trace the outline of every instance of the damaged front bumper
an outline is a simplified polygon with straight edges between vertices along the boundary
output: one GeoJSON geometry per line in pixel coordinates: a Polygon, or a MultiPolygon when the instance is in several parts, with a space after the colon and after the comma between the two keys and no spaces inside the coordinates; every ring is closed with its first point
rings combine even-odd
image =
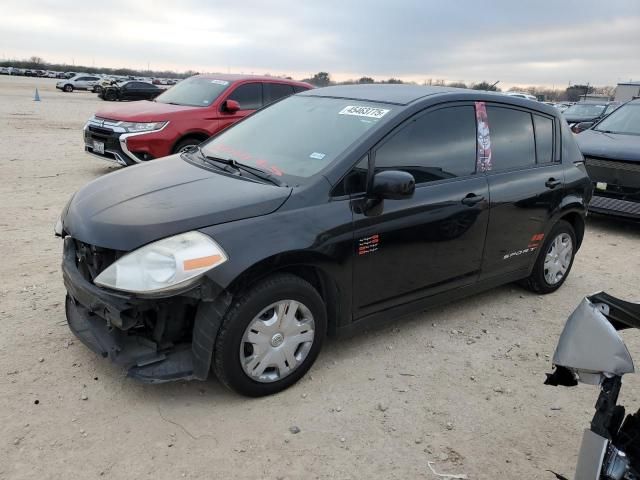
{"type": "Polygon", "coordinates": [[[147,383],[157,383],[183,379],[194,379],[205,380],[209,373],[215,339],[224,314],[231,301],[231,295],[207,281],[187,291],[161,298],[141,298],[131,294],[108,291],[98,287],[85,278],[78,267],[79,259],[74,241],[71,237],[66,237],[62,267],[64,283],[67,290],[65,309],[69,326],[73,333],[90,349],[126,369],[127,375],[147,383]]]}

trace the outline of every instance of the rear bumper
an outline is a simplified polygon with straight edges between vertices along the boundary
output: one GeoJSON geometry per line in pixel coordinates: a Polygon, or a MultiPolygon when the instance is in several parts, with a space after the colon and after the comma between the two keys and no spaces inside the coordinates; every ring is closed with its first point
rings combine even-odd
{"type": "Polygon", "coordinates": [[[90,349],[101,356],[124,368],[129,376],[146,383],[159,383],[183,379],[207,379],[216,335],[223,316],[230,303],[230,296],[221,290],[215,291],[210,286],[205,296],[201,294],[203,287],[197,287],[180,295],[190,295],[198,304],[190,343],[174,343],[161,340],[156,341],[148,336],[138,334],[136,328],[145,312],[153,310],[160,316],[163,310],[169,313],[173,302],[179,302],[179,296],[150,299],[103,290],[84,278],[76,266],[76,250],[71,238],[66,236],[62,267],[64,283],[67,291],[65,310],[70,329],[79,340],[90,349]]]}
{"type": "Polygon", "coordinates": [[[590,212],[617,216],[636,219],[640,219],[640,202],[636,202],[601,196],[595,195],[592,198],[588,208],[590,212]]]}

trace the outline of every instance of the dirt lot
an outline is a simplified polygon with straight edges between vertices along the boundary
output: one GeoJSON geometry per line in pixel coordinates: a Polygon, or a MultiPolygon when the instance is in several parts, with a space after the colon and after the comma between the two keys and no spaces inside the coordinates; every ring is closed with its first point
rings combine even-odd
{"type": "MultiPolygon", "coordinates": [[[[0,82],[0,249],[4,253],[0,289],[0,479],[8,478],[339,478],[435,478],[426,463],[433,460],[438,472],[465,474],[471,479],[508,478],[554,478],[546,469],[572,474],[582,429],[588,424],[596,397],[595,388],[557,389],[541,385],[565,318],[584,295],[600,289],[631,299],[638,299],[640,227],[600,218],[590,219],[585,241],[569,279],[559,292],[542,298],[514,286],[506,286],[434,311],[408,317],[353,338],[329,341],[309,375],[293,388],[270,398],[248,400],[229,392],[214,380],[153,386],[136,383],[76,341],[66,325],[63,307],[64,292],[60,272],[61,242],[53,236],[52,227],[70,194],[87,182],[116,168],[84,155],[80,128],[102,102],[90,93],[65,94],[55,90],[55,80],[1,77],[0,82]],[[34,87],[38,87],[42,102],[33,102],[34,87]],[[302,431],[294,435],[288,429],[295,425],[302,431]]],[[[639,381],[631,376],[621,399],[631,407],[640,407],[639,381]]],[[[630,349],[640,356],[640,334],[625,333],[630,349]]]]}

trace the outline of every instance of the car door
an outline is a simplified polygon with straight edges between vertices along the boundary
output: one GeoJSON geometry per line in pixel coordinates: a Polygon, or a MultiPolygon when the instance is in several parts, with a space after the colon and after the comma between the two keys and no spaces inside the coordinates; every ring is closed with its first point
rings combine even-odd
{"type": "Polygon", "coordinates": [[[416,189],[412,198],[401,200],[386,200],[373,211],[361,212],[358,207],[365,193],[354,197],[354,281],[353,294],[354,314],[356,318],[449,289],[474,283],[479,275],[488,220],[488,187],[486,175],[476,175],[476,135],[475,112],[472,104],[451,104],[418,114],[406,122],[372,151],[371,166],[376,172],[387,169],[408,171],[416,179],[416,189]]]}
{"type": "Polygon", "coordinates": [[[224,100],[221,105],[221,115],[220,119],[221,125],[221,129],[225,128],[257,110],[263,106],[263,84],[259,82],[252,82],[239,85],[228,94],[225,100],[234,100],[240,105],[240,109],[235,112],[228,112],[224,110],[224,100]]]}
{"type": "Polygon", "coordinates": [[[491,197],[490,216],[482,278],[528,270],[535,259],[551,217],[559,207],[564,183],[564,172],[559,160],[559,126],[553,117],[519,108],[486,103],[486,118],[491,156],[490,164],[486,172],[491,197]]]}

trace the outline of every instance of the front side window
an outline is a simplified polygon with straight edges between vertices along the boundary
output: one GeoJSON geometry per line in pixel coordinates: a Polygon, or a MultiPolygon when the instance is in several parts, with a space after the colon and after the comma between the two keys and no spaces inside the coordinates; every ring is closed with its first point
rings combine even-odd
{"type": "Polygon", "coordinates": [[[533,166],[536,162],[534,135],[532,116],[529,112],[493,106],[486,107],[491,140],[492,170],[496,171],[533,166]]]}
{"type": "Polygon", "coordinates": [[[284,97],[292,95],[294,92],[293,88],[291,85],[272,83],[264,83],[264,104],[266,105],[274,102],[284,97]]]}
{"type": "Polygon", "coordinates": [[[473,106],[458,106],[445,108],[430,112],[412,120],[377,150],[375,156],[376,170],[389,169],[403,170],[413,175],[417,183],[421,183],[470,175],[475,173],[476,145],[476,135],[475,112],[473,106]]]}
{"type": "Polygon", "coordinates": [[[263,103],[262,96],[262,83],[250,83],[241,85],[234,90],[228,97],[229,100],[234,100],[238,102],[241,110],[256,110],[262,107],[263,103]]]}

